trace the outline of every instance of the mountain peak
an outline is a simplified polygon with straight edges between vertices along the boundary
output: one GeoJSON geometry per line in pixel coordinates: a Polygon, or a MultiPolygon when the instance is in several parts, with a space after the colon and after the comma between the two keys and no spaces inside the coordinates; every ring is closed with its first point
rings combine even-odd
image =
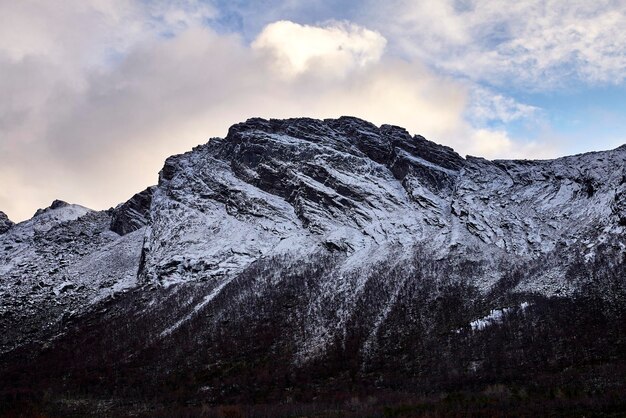
{"type": "Polygon", "coordinates": [[[41,208],[36,211],[34,215],[35,217],[47,211],[52,210],[58,209],[64,207],[69,206],[70,204],[64,201],[57,199],[56,199],[46,208],[41,208]]]}
{"type": "Polygon", "coordinates": [[[465,162],[452,148],[429,141],[419,135],[412,136],[405,128],[393,125],[384,124],[379,127],[367,121],[351,116],[343,116],[336,119],[326,119],[322,120],[309,118],[273,119],[252,118],[232,126],[229,130],[225,139],[226,143],[237,144],[255,142],[255,148],[259,148],[261,136],[285,136],[310,142],[327,145],[339,151],[350,153],[360,152],[375,162],[386,165],[391,166],[397,163],[399,153],[418,158],[450,170],[458,170],[464,166],[465,162]]]}

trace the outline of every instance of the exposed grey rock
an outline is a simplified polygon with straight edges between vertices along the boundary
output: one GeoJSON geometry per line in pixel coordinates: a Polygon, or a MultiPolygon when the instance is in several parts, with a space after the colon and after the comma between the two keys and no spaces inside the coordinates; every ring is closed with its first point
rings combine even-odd
{"type": "Polygon", "coordinates": [[[150,207],[152,200],[152,194],[155,187],[150,187],[145,190],[134,195],[131,199],[115,208],[112,212],[111,226],[111,230],[121,235],[125,235],[129,233],[137,230],[146,226],[150,223],[150,207]]]}
{"type": "Polygon", "coordinates": [[[4,233],[10,229],[14,224],[8,217],[4,212],[0,211],[0,234],[4,233]]]}

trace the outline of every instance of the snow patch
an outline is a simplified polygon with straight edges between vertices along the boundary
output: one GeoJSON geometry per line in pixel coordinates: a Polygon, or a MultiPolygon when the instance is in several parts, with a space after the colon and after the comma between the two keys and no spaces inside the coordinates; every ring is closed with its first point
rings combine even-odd
{"type": "MultiPolygon", "coordinates": [[[[499,324],[503,322],[506,315],[512,312],[516,309],[519,309],[522,313],[532,305],[527,301],[521,303],[516,307],[508,307],[496,309],[492,309],[489,314],[481,318],[475,320],[469,323],[469,327],[470,327],[472,331],[481,331],[495,324],[499,324]]],[[[460,332],[460,329],[455,332],[460,332]]]]}

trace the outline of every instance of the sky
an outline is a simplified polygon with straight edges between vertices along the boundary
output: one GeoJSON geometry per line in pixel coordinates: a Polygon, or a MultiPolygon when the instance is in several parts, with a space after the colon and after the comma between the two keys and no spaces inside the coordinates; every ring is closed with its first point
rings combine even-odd
{"type": "Polygon", "coordinates": [[[256,116],[268,118],[357,116],[377,124],[394,124],[465,154],[494,158],[542,159],[583,152],[610,149],[626,143],[626,0],[412,0],[361,1],[351,0],[172,0],[168,1],[112,0],[0,0],[0,207],[14,222],[30,218],[37,209],[59,199],[97,209],[110,208],[157,181],[157,174],[167,156],[184,152],[214,137],[223,137],[230,125],[256,116]]]}

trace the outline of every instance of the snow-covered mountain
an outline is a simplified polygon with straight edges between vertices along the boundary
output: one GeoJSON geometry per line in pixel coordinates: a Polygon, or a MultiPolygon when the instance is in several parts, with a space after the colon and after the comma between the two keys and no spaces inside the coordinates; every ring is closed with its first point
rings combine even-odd
{"type": "MultiPolygon", "coordinates": [[[[267,356],[295,369],[330,359],[347,358],[362,373],[402,362],[414,376],[432,371],[424,353],[444,337],[449,351],[441,353],[458,373],[477,373],[488,368],[484,353],[454,360],[453,338],[475,339],[483,344],[490,331],[509,321],[521,327],[541,312],[542,301],[575,301],[584,294],[621,313],[626,306],[623,270],[626,257],[626,147],[544,161],[496,160],[460,156],[450,149],[391,125],[378,126],[350,117],[328,120],[300,119],[278,120],[251,119],[231,127],[226,138],[215,138],[187,153],[167,158],[157,184],[110,210],[99,212],[57,201],[27,221],[14,225],[0,211],[0,322],[6,331],[0,337],[0,350],[10,362],[16,352],[39,353],[42,346],[58,354],[79,345],[83,334],[95,333],[94,358],[110,361],[118,368],[150,369],[150,375],[169,375],[184,357],[192,369],[207,361],[229,363],[237,346],[242,356],[267,356]],[[93,322],[108,330],[94,331],[93,322]]],[[[219,394],[198,381],[193,386],[219,399],[219,394]]],[[[80,366],[89,370],[91,359],[80,366]]]]}
{"type": "MultiPolygon", "coordinates": [[[[624,234],[624,205],[626,148],[547,161],[490,161],[473,157],[462,158],[452,150],[407,133],[403,128],[385,125],[380,128],[355,118],[321,121],[302,119],[282,121],[253,119],[232,127],[226,139],[215,139],[189,153],[168,158],[155,191],[152,208],[153,220],[146,243],[141,278],[166,284],[181,281],[232,277],[259,258],[288,254],[304,258],[321,251],[343,253],[342,267],[362,269],[379,261],[406,256],[414,245],[424,243],[441,258],[451,253],[489,260],[496,256],[534,257],[584,242],[591,257],[595,244],[624,234]]],[[[495,280],[486,278],[485,291],[495,280]]],[[[536,280],[538,290],[542,281],[536,280]]]]}

